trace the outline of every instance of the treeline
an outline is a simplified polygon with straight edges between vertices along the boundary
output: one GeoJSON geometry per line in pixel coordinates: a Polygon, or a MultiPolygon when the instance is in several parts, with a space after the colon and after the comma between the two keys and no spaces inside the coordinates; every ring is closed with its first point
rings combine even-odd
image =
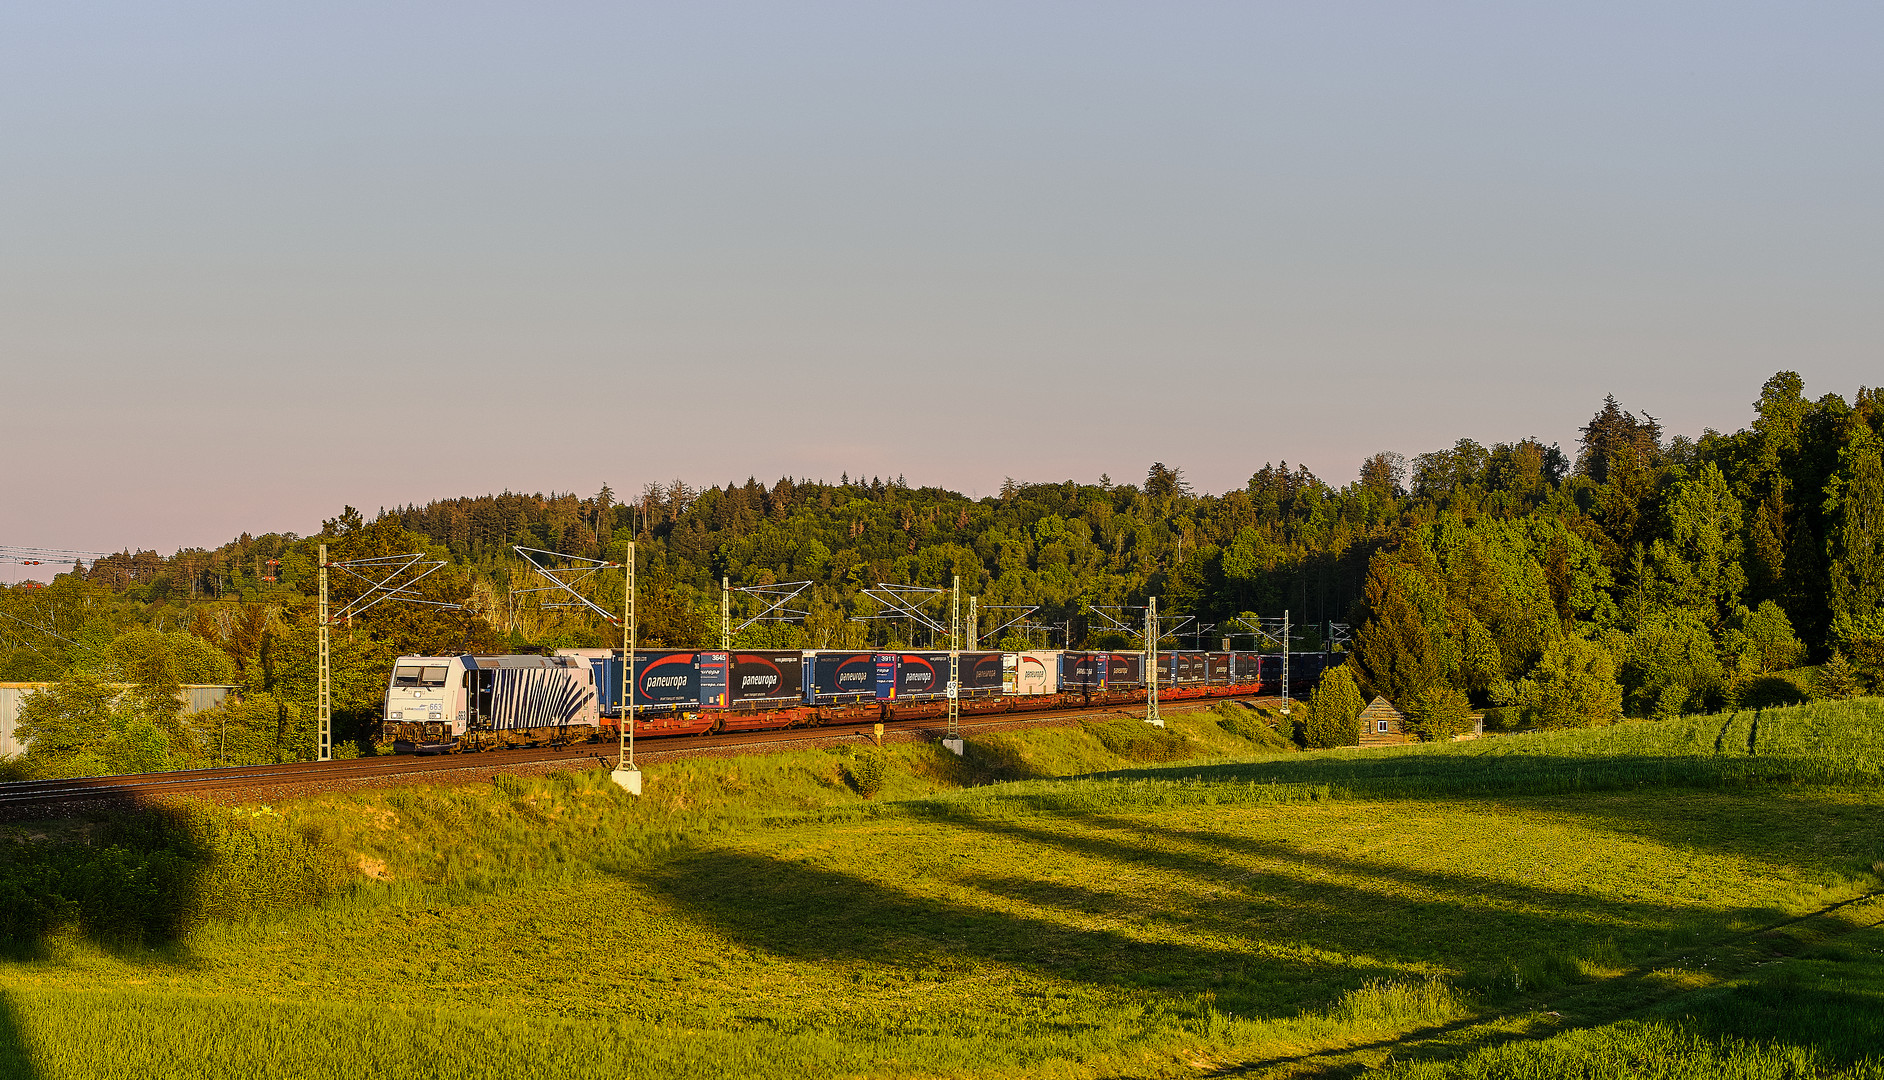
{"type": "Polygon", "coordinates": [[[1884,414],[1877,391],[1807,400],[1799,376],[1784,371],[1765,383],[1752,425],[1728,435],[1710,430],[1698,440],[1664,440],[1658,423],[1608,401],[1583,430],[1574,469],[1528,514],[1488,510],[1487,492],[1468,463],[1457,481],[1420,482],[1437,461],[1468,462],[1478,455],[1468,444],[1420,459],[1408,512],[1391,541],[1370,562],[1356,658],[1374,687],[1415,712],[1459,699],[1517,711],[1525,722],[1558,725],[1629,715],[1656,716],[1874,690],[1884,668],[1884,474],[1884,414]]]}
{"type": "MultiPolygon", "coordinates": [[[[0,679],[51,679],[90,666],[127,627],[187,633],[221,649],[248,698],[267,693],[284,710],[312,705],[308,671],[318,542],[338,561],[415,551],[445,564],[417,587],[433,607],[384,602],[343,625],[353,690],[339,706],[351,731],[370,731],[388,658],[403,653],[616,644],[610,622],[543,586],[519,548],[619,563],[635,543],[640,641],[670,648],[718,644],[721,579],[737,588],[807,581],[795,623],[756,623],[738,635],[746,646],[865,647],[929,642],[922,626],[887,614],[864,590],[882,582],[946,589],[955,575],[981,604],[984,643],[1119,648],[1149,595],[1181,626],[1165,646],[1251,645],[1246,624],[1290,611],[1299,648],[1352,647],[1365,693],[1382,693],[1417,717],[1493,707],[1510,724],[1559,724],[1868,690],[1884,675],[1884,415],[1877,390],[1810,398],[1795,372],[1767,380],[1746,428],[1670,440],[1653,417],[1604,400],[1570,452],[1535,439],[1485,445],[1469,439],[1411,458],[1379,452],[1339,488],[1287,462],[1261,467],[1240,488],[1220,494],[1194,492],[1179,468],[1154,463],[1139,483],[1009,482],[985,499],[886,477],[648,484],[638,496],[504,493],[384,509],[371,520],[349,507],[312,537],[244,535],[214,550],[121,553],[57,578],[46,589],[6,588],[0,606],[0,679]],[[994,629],[1029,606],[1035,613],[996,635],[994,629]]],[[[608,612],[620,609],[620,575],[610,570],[576,586],[608,612]]],[[[362,578],[337,569],[330,584],[338,608],[366,588],[362,578]]],[[[734,625],[759,612],[762,600],[736,592],[734,625]]]]}

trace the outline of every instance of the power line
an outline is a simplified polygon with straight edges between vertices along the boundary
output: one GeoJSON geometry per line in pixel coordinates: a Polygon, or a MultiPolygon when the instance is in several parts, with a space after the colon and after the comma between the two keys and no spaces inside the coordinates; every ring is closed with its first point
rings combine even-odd
{"type": "Polygon", "coordinates": [[[8,562],[23,565],[40,565],[50,563],[68,564],[76,562],[81,563],[88,561],[94,562],[100,558],[108,557],[110,553],[103,552],[0,544],[0,562],[8,562]]]}

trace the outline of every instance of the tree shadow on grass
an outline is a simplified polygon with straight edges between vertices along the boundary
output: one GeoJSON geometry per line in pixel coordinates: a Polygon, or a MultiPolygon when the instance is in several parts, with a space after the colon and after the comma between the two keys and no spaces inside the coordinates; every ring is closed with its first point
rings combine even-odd
{"type": "MultiPolygon", "coordinates": [[[[1587,1074],[1593,1064],[1626,1058],[1639,1067],[1643,1061],[1641,1024],[1673,1026],[1726,1061],[1676,1057],[1663,1061],[1667,1076],[1700,1076],[1730,1062],[1742,1065],[1730,1075],[1816,1076],[1864,1062],[1879,1063],[1884,1037],[1884,939],[1876,924],[1853,931],[1833,924],[1788,927],[1818,941],[1827,929],[1841,938],[1838,944],[1806,947],[1815,957],[1790,962],[1773,959],[1772,948],[1788,949],[1802,944],[1787,931],[1772,931],[1714,956],[1728,961],[1725,984],[1684,992],[1656,986],[1659,972],[1643,966],[1549,1000],[1564,1011],[1549,1014],[1557,1020],[1512,1028],[1459,1023],[1368,1043],[1247,1062],[1221,1075],[1268,1075],[1282,1066],[1303,1067],[1320,1077],[1354,1077],[1372,1072],[1376,1062],[1355,1052],[1388,1050],[1396,1063],[1441,1063],[1470,1059],[1457,1076],[1587,1074]],[[1790,1067],[1748,1069],[1748,1043],[1804,1052],[1790,1067]]],[[[1822,917],[1809,917],[1801,923],[1825,923],[1822,917]]]]}
{"type": "Polygon", "coordinates": [[[1352,989],[1373,980],[1408,976],[1391,965],[1357,962],[1317,964],[1310,960],[1129,932],[1115,925],[1095,926],[1091,920],[1026,915],[919,894],[827,867],[736,850],[712,849],[685,853],[633,873],[639,886],[666,895],[719,932],[782,957],[823,962],[864,961],[913,969],[966,975],[990,964],[1101,986],[1215,993],[1218,1005],[1244,1015],[1275,1015],[1275,987],[1294,985],[1307,978],[1352,989]]]}
{"type": "Polygon", "coordinates": [[[1884,821],[1871,809],[1842,805],[1840,791],[1850,788],[1877,790],[1877,776],[1858,770],[1844,777],[1827,760],[1760,755],[1611,755],[1523,753],[1417,753],[1332,757],[1314,755],[1271,761],[1135,769],[1093,775],[1082,779],[1183,781],[1242,786],[1275,784],[1327,789],[1361,801],[1449,800],[1491,802],[1522,798],[1529,805],[1549,797],[1552,809],[1599,818],[1605,827],[1676,846],[1697,847],[1797,868],[1848,874],[1864,872],[1884,856],[1884,821]],[[1828,853],[1822,826],[1839,817],[1851,830],[1851,840],[1828,853]],[[1756,827],[1736,828],[1709,818],[1725,812],[1758,816],[1756,827]],[[1664,802],[1655,812],[1644,812],[1628,799],[1653,793],[1664,802]],[[1761,800],[1730,809],[1717,800],[1761,800]],[[1817,808],[1817,815],[1796,813],[1801,806],[1817,808]]]}
{"type": "Polygon", "coordinates": [[[25,1033],[10,999],[4,991],[0,991],[0,1080],[37,1080],[40,1074],[33,1061],[25,1033]]]}
{"type": "MultiPolygon", "coordinates": [[[[1514,880],[1508,875],[1436,869],[1359,855],[1339,855],[1313,850],[1289,841],[1161,822],[1156,825],[1115,814],[1096,814],[1084,819],[1096,827],[1142,838],[1143,844],[1181,842],[1196,851],[1233,851],[1251,858],[1278,861],[1393,883],[1395,892],[1403,894],[1437,893],[1467,898],[1480,907],[1548,908],[1566,922],[1586,924],[1592,928],[1613,924],[1619,912],[1635,925],[1668,925],[1688,921],[1697,911],[1689,905],[1608,898],[1580,890],[1544,887],[1514,880]]],[[[1763,907],[1701,909],[1710,921],[1744,919],[1769,922],[1784,917],[1778,909],[1763,907]]],[[[1681,847],[1670,845],[1668,854],[1680,857],[1681,847]]],[[[1547,845],[1536,852],[1540,858],[1552,853],[1547,845]]],[[[1126,840],[1121,845],[1132,848],[1138,842],[1126,840]]]]}
{"type": "Polygon", "coordinates": [[[1553,812],[1585,819],[1605,829],[1679,849],[1703,850],[1827,877],[1851,877],[1875,872],[1884,852],[1884,792],[1876,792],[1865,805],[1854,805],[1849,791],[1814,790],[1808,787],[1756,787],[1654,792],[1652,805],[1644,802],[1649,793],[1615,793],[1527,800],[1527,805],[1543,805],[1553,812]]]}
{"type": "MultiPolygon", "coordinates": [[[[1419,868],[1380,860],[1309,851],[1290,843],[1161,823],[1156,825],[1111,815],[1082,815],[1077,828],[1049,820],[1027,821],[947,815],[950,824],[1015,841],[1056,848],[1100,861],[1150,866],[1231,895],[1189,902],[1222,926],[1251,928],[1251,914],[1271,916],[1262,932],[1284,932],[1302,947],[1347,953],[1385,951],[1384,962],[1449,968],[1476,944],[1483,962],[1502,961],[1499,946],[1534,955],[1589,947],[1601,938],[1628,933],[1660,946],[1672,932],[1691,929],[1698,915],[1687,906],[1638,900],[1624,901],[1482,875],[1419,868]]],[[[1699,915],[1704,924],[1717,925],[1768,913],[1737,909],[1699,915]]],[[[1038,893],[1038,885],[1015,883],[1010,888],[1038,893]]]]}
{"type": "Polygon", "coordinates": [[[1345,754],[1308,754],[1249,762],[1223,762],[1118,770],[1092,775],[1089,779],[1171,779],[1195,777],[1207,781],[1321,785],[1352,789],[1357,795],[1384,798],[1503,794],[1563,794],[1656,787],[1735,788],[1763,784],[1835,783],[1876,783],[1876,773],[1862,769],[1844,771],[1829,759],[1717,754],[1426,752],[1353,752],[1345,754]]]}
{"type": "Polygon", "coordinates": [[[1622,953],[1641,956],[1728,930],[1738,912],[1695,913],[1683,905],[1617,900],[1494,878],[1300,850],[1285,843],[1088,814],[1079,821],[988,819],[954,813],[938,823],[1038,850],[1057,850],[1092,860],[1094,865],[1070,882],[1049,875],[986,873],[971,859],[936,882],[958,899],[946,899],[821,865],[726,849],[687,852],[635,875],[643,885],[672,897],[718,930],[782,956],[821,961],[863,960],[909,967],[953,970],[994,963],[1103,986],[1150,987],[1214,996],[1220,1007],[1244,1016],[1279,1016],[1325,1006],[1374,979],[1420,980],[1436,972],[1467,988],[1507,996],[1545,981],[1579,981],[1578,958],[1619,938],[1622,953]],[[1162,894],[1107,886],[1141,868],[1165,875],[1162,894]]]}
{"type": "MultiPolygon", "coordinates": [[[[1546,993],[1554,1003],[1562,994],[1616,1018],[1665,996],[1654,969],[1662,963],[1702,966],[1738,954],[1753,979],[1722,991],[1682,996],[1659,1008],[1659,1013],[1711,1038],[1755,1039],[1810,1049],[1843,1066],[1884,1047],[1884,931],[1870,929],[1839,945],[1812,945],[1823,932],[1848,933],[1843,915],[1811,917],[1814,928],[1795,941],[1792,929],[1747,933],[1783,921],[1775,910],[1738,908],[1698,913],[1685,906],[1612,900],[1493,878],[1304,850],[1286,842],[1110,815],[1087,815],[1075,826],[1060,822],[950,819],[1011,841],[1048,845],[1098,860],[1135,860],[1178,873],[1193,884],[1237,885],[1237,894],[1124,898],[1088,888],[1032,878],[985,876],[974,879],[982,889],[1034,904],[1085,912],[1109,908],[1168,923],[1173,931],[1207,934],[1260,933],[1270,940],[1310,949],[1367,950],[1379,966],[1468,964],[1475,944],[1482,969],[1459,980],[1485,1003],[1546,993]],[[1839,970],[1825,964],[1772,979],[1759,956],[1782,957],[1803,946],[1806,955],[1848,962],[1839,970]],[[1588,977],[1575,961],[1597,943],[1613,946],[1603,960],[1637,965],[1617,976],[1588,977]],[[1498,951],[1483,946],[1500,939],[1546,963],[1506,963],[1509,984],[1487,976],[1498,951]],[[1323,871],[1345,880],[1320,879],[1304,890],[1305,877],[1323,871]],[[1367,933],[1387,922],[1407,932],[1367,933]],[[1671,958],[1671,947],[1691,956],[1671,958]]],[[[1396,1055],[1408,1060],[1442,1058],[1516,1037],[1507,1032],[1463,1045],[1447,1043],[1396,1055]]]]}
{"type": "Polygon", "coordinates": [[[1697,1034],[1716,1039],[1731,1038],[1810,1048],[1819,1052],[1834,1066],[1844,1067],[1866,1059],[1876,1059],[1884,1047],[1884,988],[1877,985],[1874,965],[1872,985],[1865,989],[1823,988],[1807,984],[1805,979],[1839,972],[1787,971],[1775,979],[1754,981],[1681,1008],[1662,1010],[1673,1020],[1697,1034]]]}

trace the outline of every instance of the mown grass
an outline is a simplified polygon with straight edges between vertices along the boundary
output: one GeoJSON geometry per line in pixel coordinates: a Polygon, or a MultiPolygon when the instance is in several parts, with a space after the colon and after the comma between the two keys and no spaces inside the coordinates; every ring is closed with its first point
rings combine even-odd
{"type": "Polygon", "coordinates": [[[1503,1038],[1481,1038],[1482,1045],[1462,1053],[1422,1055],[1420,1047],[1410,1048],[1413,1058],[1385,1070],[1395,1080],[1476,1080],[1480,1078],[1622,1077],[1745,1080],[1805,1077],[1884,1078],[1884,1009],[1884,931],[1878,925],[1884,906],[1873,903],[1838,927],[1817,927],[1764,934],[1740,947],[1751,955],[1738,972],[1700,991],[1648,1004],[1636,1017],[1553,1034],[1561,1020],[1503,1038]]]}
{"type": "Polygon", "coordinates": [[[1468,742],[1325,751],[1282,760],[1216,763],[1194,773],[1203,779],[1319,786],[1370,796],[1525,793],[1542,794],[1652,787],[1701,787],[1875,785],[1884,782],[1884,699],[1869,698],[1663,721],[1630,721],[1602,727],[1536,733],[1468,742]]]}
{"type": "Polygon", "coordinates": [[[846,755],[815,752],[654,766],[644,800],[630,800],[598,773],[317,799],[283,809],[295,834],[341,851],[368,876],[322,906],[207,920],[172,938],[100,944],[76,927],[40,938],[0,970],[0,1075],[335,1075],[1150,1076],[1400,1068],[1501,1076],[1525,1068],[1614,1076],[1631,1053],[1703,1074],[1708,1061],[1814,1061],[1828,1070],[1872,1067],[1828,1034],[1773,1041],[1792,1005],[1761,978],[1802,964],[1799,987],[1836,969],[1851,1003],[1881,1005],[1873,953],[1829,932],[1776,960],[1769,927],[1874,889],[1884,850],[1884,788],[1814,778],[1851,775],[1849,765],[1738,774],[1645,770],[1641,759],[1705,764],[1734,760],[1733,735],[1743,721],[1759,761],[1767,737],[1794,759],[1861,757],[1873,743],[1876,702],[1839,713],[1785,710],[1651,728],[1642,725],[1387,753],[1274,754],[1202,711],[1173,722],[1198,759],[1145,769],[1080,727],[976,740],[962,760],[925,745],[890,745],[882,795],[866,802],[849,785],[846,755]],[[1560,773],[1565,757],[1584,779],[1532,793],[1524,784],[1560,773]],[[1590,1029],[1557,1043],[1554,1023],[1590,1029]],[[1751,1002],[1705,1015],[1706,1001],[1751,1002]]]}

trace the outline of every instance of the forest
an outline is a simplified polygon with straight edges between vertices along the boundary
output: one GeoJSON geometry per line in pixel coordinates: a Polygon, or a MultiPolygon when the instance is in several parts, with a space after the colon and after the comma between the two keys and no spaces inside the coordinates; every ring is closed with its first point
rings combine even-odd
{"type": "MultiPolygon", "coordinates": [[[[734,636],[746,647],[854,648],[929,643],[928,630],[887,613],[867,590],[884,583],[946,589],[957,575],[978,604],[983,645],[1120,648],[1134,643],[1116,628],[1153,595],[1177,632],[1160,647],[1251,647],[1257,620],[1291,613],[1294,648],[1350,650],[1361,693],[1386,695],[1430,738],[1452,729],[1465,710],[1484,710],[1494,727],[1558,727],[1871,692],[1884,674],[1884,409],[1879,390],[1809,397],[1799,374],[1780,371],[1761,387],[1747,427],[1669,438],[1653,415],[1604,399],[1569,452],[1534,438],[1485,445],[1471,439],[1412,457],[1380,451],[1340,487],[1286,462],[1262,465],[1240,489],[1197,493],[1179,467],[1154,462],[1139,483],[1008,481],[985,499],[881,476],[647,484],[637,496],[497,493],[385,508],[370,518],[348,506],[311,536],[245,534],[213,550],[124,551],[54,577],[0,589],[0,681],[52,682],[21,718],[35,768],[44,774],[303,758],[312,750],[318,544],[336,563],[412,552],[441,564],[413,587],[423,604],[382,602],[334,629],[337,735],[369,754],[387,668],[397,654],[510,651],[619,644],[615,625],[546,585],[534,568],[559,556],[622,563],[633,544],[640,644],[676,648],[719,644],[721,581],[731,583],[735,626],[761,611],[764,601],[742,588],[804,582],[794,621],[757,621],[734,636]],[[178,684],[238,686],[230,704],[187,718],[168,705],[178,684]]],[[[602,609],[620,611],[622,573],[601,569],[578,587],[602,609]]],[[[367,587],[360,575],[330,570],[336,609],[367,587]]]]}

